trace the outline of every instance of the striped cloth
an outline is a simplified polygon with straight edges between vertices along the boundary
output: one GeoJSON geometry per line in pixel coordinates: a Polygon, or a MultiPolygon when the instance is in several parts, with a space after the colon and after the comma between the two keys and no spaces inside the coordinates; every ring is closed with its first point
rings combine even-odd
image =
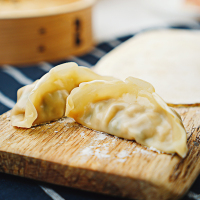
{"type": "MultiPolygon", "coordinates": [[[[42,62],[37,64],[37,65],[25,68],[16,68],[13,66],[8,65],[4,65],[0,67],[0,115],[7,111],[11,109],[15,104],[17,96],[16,95],[19,88],[23,86],[31,83],[42,76],[52,68],[57,65],[65,62],[72,61],[76,62],[79,65],[90,67],[94,66],[100,58],[120,44],[128,39],[134,35],[129,35],[101,43],[94,48],[90,53],[83,56],[77,57],[72,57],[68,59],[55,63],[42,62]]],[[[6,174],[0,173],[0,200],[42,200],[51,200],[49,199],[58,200],[107,200],[122,199],[119,198],[101,195],[60,186],[35,181],[6,174]]],[[[200,200],[200,176],[194,184],[188,194],[182,199],[187,200],[200,200]]],[[[171,28],[190,29],[195,27],[182,26],[170,27],[171,28]]],[[[200,29],[200,26],[194,28],[200,29]]],[[[1,165],[0,170],[1,172],[1,165]]]]}

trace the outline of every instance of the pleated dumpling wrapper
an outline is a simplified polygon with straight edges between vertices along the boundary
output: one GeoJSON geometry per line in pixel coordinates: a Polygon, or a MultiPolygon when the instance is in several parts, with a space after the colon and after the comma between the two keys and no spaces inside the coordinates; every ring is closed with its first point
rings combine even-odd
{"type": "Polygon", "coordinates": [[[123,81],[118,80],[108,81],[98,80],[80,84],[78,88],[73,89],[67,99],[66,111],[65,115],[74,119],[79,123],[90,128],[108,133],[125,139],[134,140],[139,143],[146,146],[155,148],[166,153],[176,153],[185,158],[187,152],[186,137],[186,132],[183,126],[180,116],[175,111],[168,107],[166,103],[156,94],[152,85],[147,82],[131,77],[130,77],[123,81]]]}
{"type": "Polygon", "coordinates": [[[18,90],[17,95],[17,102],[12,110],[11,115],[11,121],[13,126],[29,128],[33,125],[51,121],[63,117],[65,112],[66,104],[66,100],[69,94],[73,88],[77,87],[80,83],[93,80],[102,79],[109,80],[115,78],[101,76],[95,73],[89,69],[85,67],[80,67],[75,63],[72,62],[59,65],[50,70],[50,71],[38,80],[31,84],[23,87],[18,90]]]}

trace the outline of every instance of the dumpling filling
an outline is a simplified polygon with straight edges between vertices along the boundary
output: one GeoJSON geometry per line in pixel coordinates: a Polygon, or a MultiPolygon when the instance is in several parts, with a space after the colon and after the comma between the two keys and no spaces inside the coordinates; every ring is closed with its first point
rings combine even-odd
{"type": "Polygon", "coordinates": [[[169,153],[178,153],[181,157],[185,157],[187,152],[186,137],[186,133],[180,117],[176,112],[169,108],[165,102],[156,94],[152,85],[147,82],[136,78],[130,77],[123,81],[118,80],[112,77],[101,76],[93,72],[89,69],[85,67],[80,67],[75,63],[66,63],[58,66],[54,68],[40,79],[31,84],[24,87],[18,90],[18,97],[17,102],[11,113],[11,121],[13,126],[29,128],[33,125],[51,121],[66,116],[73,118],[79,123],[96,130],[103,131],[116,136],[127,139],[134,140],[143,145],[150,147],[154,147],[162,151],[169,153]]]}
{"type": "Polygon", "coordinates": [[[101,79],[106,80],[115,79],[113,78],[99,75],[95,73],[89,69],[85,67],[80,67],[75,63],[65,63],[67,64],[58,65],[52,69],[40,79],[29,85],[23,87],[18,90],[17,98],[17,102],[13,109],[11,113],[11,121],[13,126],[29,128],[33,125],[42,123],[47,122],[58,119],[64,116],[66,104],[66,100],[68,96],[72,89],[79,86],[80,83],[95,80],[101,79]]]}
{"type": "Polygon", "coordinates": [[[74,118],[78,122],[83,125],[96,130],[101,131],[127,139],[134,140],[141,144],[149,147],[153,146],[159,150],[169,153],[177,153],[184,158],[187,152],[186,139],[186,132],[178,115],[168,107],[164,101],[156,94],[153,87],[148,83],[138,79],[132,78],[128,78],[125,82],[121,81],[93,81],[81,84],[80,86],[72,91],[67,100],[66,112],[66,116],[74,118]]]}

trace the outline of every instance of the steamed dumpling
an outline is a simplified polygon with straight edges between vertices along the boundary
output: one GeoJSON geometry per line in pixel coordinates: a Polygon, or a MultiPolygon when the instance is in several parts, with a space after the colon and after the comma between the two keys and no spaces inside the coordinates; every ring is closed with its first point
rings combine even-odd
{"type": "Polygon", "coordinates": [[[186,139],[186,133],[180,118],[177,113],[169,108],[166,104],[156,93],[152,85],[139,79],[130,77],[123,81],[118,80],[108,81],[99,80],[81,84],[71,92],[67,99],[66,116],[73,118],[78,122],[83,125],[96,130],[106,132],[116,136],[136,141],[141,144],[149,147],[153,146],[159,150],[169,153],[178,153],[181,157],[185,157],[187,152],[186,139]]]}
{"type": "Polygon", "coordinates": [[[17,97],[17,102],[13,109],[11,113],[11,121],[13,126],[23,127],[28,128],[35,124],[46,122],[60,118],[64,116],[66,104],[66,100],[69,94],[73,88],[77,87],[80,83],[93,80],[99,79],[103,79],[108,80],[113,78],[105,77],[101,76],[93,72],[89,69],[85,67],[80,67],[75,63],[67,63],[58,66],[52,69],[40,79],[29,85],[23,87],[18,90],[17,97]]]}

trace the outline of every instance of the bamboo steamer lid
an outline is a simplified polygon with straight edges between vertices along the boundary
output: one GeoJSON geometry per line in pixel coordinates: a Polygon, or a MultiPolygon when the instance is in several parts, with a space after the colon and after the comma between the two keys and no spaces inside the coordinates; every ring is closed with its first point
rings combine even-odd
{"type": "Polygon", "coordinates": [[[29,64],[33,64],[40,61],[54,61],[66,58],[71,55],[77,55],[84,54],[92,48],[93,42],[91,16],[91,10],[95,0],[19,0],[0,0],[0,65],[7,64],[22,65],[29,64]]]}

